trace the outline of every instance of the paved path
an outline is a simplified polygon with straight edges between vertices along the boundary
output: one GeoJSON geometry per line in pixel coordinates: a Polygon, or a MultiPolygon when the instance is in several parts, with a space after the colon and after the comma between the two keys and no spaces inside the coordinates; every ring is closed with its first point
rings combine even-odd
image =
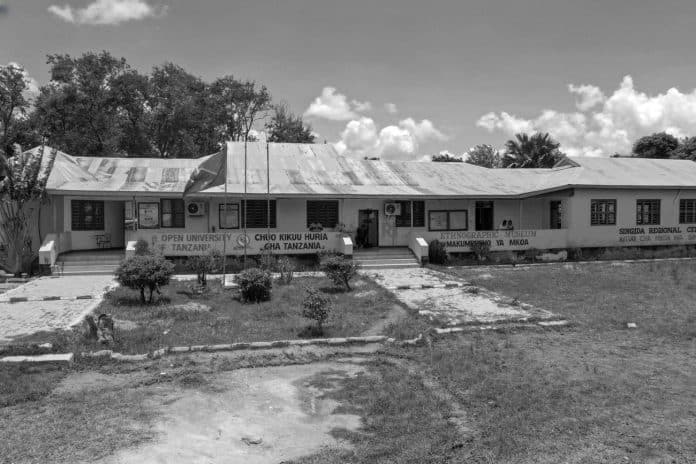
{"type": "Polygon", "coordinates": [[[415,268],[413,269],[385,269],[369,274],[379,284],[392,291],[400,301],[421,314],[447,326],[466,324],[521,321],[533,319],[550,319],[554,317],[554,313],[519,302],[481,288],[473,289],[470,284],[461,278],[427,268],[415,268]]]}
{"type": "Polygon", "coordinates": [[[18,337],[32,334],[36,332],[67,328],[76,323],[97,305],[106,289],[114,284],[112,276],[98,276],[80,276],[44,277],[30,281],[0,296],[0,343],[7,343],[18,337]],[[9,298],[27,298],[33,301],[9,303],[9,298]],[[46,297],[59,297],[63,299],[54,301],[39,301],[46,297]],[[91,299],[75,299],[73,298],[91,296],[91,299]]]}

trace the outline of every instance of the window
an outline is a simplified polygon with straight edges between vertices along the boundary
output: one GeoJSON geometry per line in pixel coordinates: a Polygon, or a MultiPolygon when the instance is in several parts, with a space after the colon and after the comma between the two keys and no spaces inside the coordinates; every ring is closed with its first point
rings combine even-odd
{"type": "Polygon", "coordinates": [[[591,225],[616,225],[616,200],[591,200],[591,225]]]}
{"type": "Polygon", "coordinates": [[[413,201],[413,227],[425,227],[425,201],[413,201]]]}
{"type": "Polygon", "coordinates": [[[475,204],[475,224],[476,230],[494,230],[494,201],[477,201],[475,204]]]}
{"type": "Polygon", "coordinates": [[[335,228],[339,221],[339,202],[336,200],[320,200],[314,201],[308,200],[306,204],[306,215],[307,229],[313,224],[319,224],[324,228],[335,228]]]}
{"type": "Polygon", "coordinates": [[[468,214],[467,210],[441,211],[430,211],[429,212],[429,231],[447,231],[468,230],[468,214]]]}
{"type": "Polygon", "coordinates": [[[401,215],[395,217],[395,227],[425,227],[425,201],[397,201],[401,206],[401,215]]]}
{"type": "Polygon", "coordinates": [[[696,223],[696,199],[680,199],[679,222],[682,224],[689,224],[696,223]]]}
{"type": "Polygon", "coordinates": [[[660,225],[660,200],[637,200],[636,204],[637,208],[636,214],[636,225],[660,225]]]}
{"type": "Polygon", "coordinates": [[[104,201],[76,200],[71,200],[71,230],[75,231],[104,230],[104,201]]]}
{"type": "Polygon", "coordinates": [[[138,203],[138,220],[139,228],[144,229],[154,229],[159,228],[159,224],[160,218],[159,211],[160,203],[148,202],[150,203],[138,203]]]}
{"type": "Polygon", "coordinates": [[[242,215],[245,219],[247,229],[248,228],[276,228],[276,200],[270,200],[270,225],[268,225],[268,200],[248,200],[246,203],[246,208],[244,208],[244,204],[242,204],[242,215]]]}
{"type": "Polygon", "coordinates": [[[562,207],[562,201],[556,200],[552,200],[550,203],[550,229],[562,229],[562,216],[563,212],[562,207]]]}
{"type": "Polygon", "coordinates": [[[162,199],[160,208],[161,210],[161,228],[185,228],[185,208],[183,199],[162,199]]]}
{"type": "Polygon", "coordinates": [[[237,203],[229,203],[225,204],[219,204],[219,229],[238,229],[240,226],[239,219],[239,215],[240,205],[237,203]]]}

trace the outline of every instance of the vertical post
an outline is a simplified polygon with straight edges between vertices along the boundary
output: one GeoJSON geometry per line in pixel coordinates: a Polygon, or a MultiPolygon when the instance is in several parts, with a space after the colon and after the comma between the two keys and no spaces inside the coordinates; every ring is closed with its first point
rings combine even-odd
{"type": "MultiPolygon", "coordinates": [[[[269,144],[266,140],[266,151],[267,173],[267,240],[269,240],[270,234],[270,220],[271,216],[270,207],[271,200],[270,199],[270,167],[269,162],[270,158],[269,153],[269,144]]],[[[271,248],[271,255],[273,252],[271,248]]]]}
{"type": "MultiPolygon", "coordinates": [[[[227,197],[228,193],[227,178],[227,144],[225,144],[225,148],[223,152],[224,157],[222,167],[224,173],[223,178],[224,184],[223,207],[224,212],[225,216],[225,220],[227,220],[228,209],[228,201],[227,197]]],[[[226,236],[227,238],[227,233],[225,229],[222,230],[223,236],[223,290],[226,286],[226,278],[227,256],[227,243],[226,236]]],[[[209,211],[208,220],[210,223],[210,215],[213,211],[209,211]]],[[[221,224],[218,224],[218,233],[221,229],[221,224]]]]}
{"type": "Polygon", "coordinates": [[[243,266],[246,270],[247,260],[247,242],[248,244],[247,227],[246,215],[247,205],[247,137],[245,134],[244,143],[244,187],[243,204],[243,208],[242,217],[244,222],[244,226],[243,230],[244,234],[244,262],[243,266]]]}

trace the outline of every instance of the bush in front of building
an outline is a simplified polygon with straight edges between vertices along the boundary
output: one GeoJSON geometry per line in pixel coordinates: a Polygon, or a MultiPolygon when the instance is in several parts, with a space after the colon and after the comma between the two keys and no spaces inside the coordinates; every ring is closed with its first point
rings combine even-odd
{"type": "Polygon", "coordinates": [[[235,278],[236,283],[239,285],[241,298],[243,302],[261,302],[270,300],[271,296],[272,284],[271,274],[264,270],[257,268],[249,268],[238,274],[235,278]]]}
{"type": "Polygon", "coordinates": [[[348,291],[352,290],[349,282],[356,276],[359,269],[359,264],[350,259],[340,256],[332,256],[322,261],[321,265],[321,269],[334,284],[338,286],[345,286],[348,291]]]}
{"type": "Polygon", "coordinates": [[[448,257],[446,249],[443,243],[438,240],[434,240],[429,243],[428,252],[429,263],[443,265],[448,262],[448,257]]]}
{"type": "Polygon", "coordinates": [[[149,296],[146,303],[153,303],[153,292],[160,293],[160,288],[168,284],[174,271],[174,265],[163,257],[156,255],[141,255],[131,257],[120,264],[116,271],[116,278],[119,283],[124,286],[140,292],[140,297],[141,303],[146,304],[145,289],[149,290],[149,296]]]}
{"type": "Polygon", "coordinates": [[[303,331],[300,335],[319,336],[323,336],[323,325],[328,318],[331,308],[331,300],[329,296],[312,287],[307,287],[305,290],[305,296],[303,302],[303,307],[302,316],[306,318],[316,321],[316,327],[309,327],[303,331]]]}
{"type": "Polygon", "coordinates": [[[291,283],[294,277],[294,274],[296,267],[295,263],[291,259],[286,256],[282,256],[277,259],[276,266],[277,269],[280,274],[278,281],[279,283],[287,285],[291,283]]]}
{"type": "Polygon", "coordinates": [[[472,241],[470,245],[469,245],[471,250],[474,254],[478,262],[482,262],[488,260],[490,256],[491,252],[490,246],[490,242],[485,240],[479,240],[477,241],[472,241]]]}
{"type": "Polygon", "coordinates": [[[149,247],[149,244],[146,240],[140,239],[138,240],[137,240],[134,246],[134,255],[139,256],[149,255],[152,254],[152,253],[149,247]]]}
{"type": "Polygon", "coordinates": [[[216,272],[220,272],[223,266],[224,255],[219,250],[213,249],[206,254],[198,256],[192,256],[187,259],[186,266],[189,272],[196,273],[198,284],[204,287],[207,286],[207,275],[216,272]]]}

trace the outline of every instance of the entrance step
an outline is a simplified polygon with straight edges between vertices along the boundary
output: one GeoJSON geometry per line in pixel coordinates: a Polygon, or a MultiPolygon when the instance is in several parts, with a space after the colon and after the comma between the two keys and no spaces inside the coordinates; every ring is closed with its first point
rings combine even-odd
{"type": "Polygon", "coordinates": [[[361,265],[362,269],[373,270],[389,268],[411,268],[420,267],[419,263],[415,257],[409,249],[404,247],[396,247],[394,248],[375,248],[355,251],[353,257],[353,261],[361,265]]]}
{"type": "Polygon", "coordinates": [[[57,265],[62,268],[62,275],[83,275],[87,276],[92,275],[113,275],[115,271],[125,257],[125,252],[122,250],[91,250],[89,251],[79,251],[62,254],[58,257],[57,265]]]}

